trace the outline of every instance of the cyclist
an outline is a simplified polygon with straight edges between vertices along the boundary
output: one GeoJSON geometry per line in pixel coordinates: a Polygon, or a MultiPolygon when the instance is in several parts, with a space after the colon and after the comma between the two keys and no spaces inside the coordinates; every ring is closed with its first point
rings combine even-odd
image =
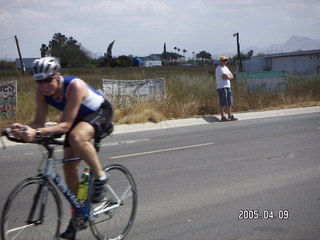
{"type": "MultiPolygon", "coordinates": [[[[64,157],[67,158],[81,157],[90,166],[94,173],[95,178],[94,182],[93,201],[95,203],[102,201],[105,196],[107,177],[101,166],[97,153],[94,147],[90,142],[91,139],[105,136],[108,130],[106,126],[112,126],[113,112],[113,108],[110,102],[98,91],[94,89],[79,78],[73,77],[64,77],[59,73],[60,67],[59,59],[52,57],[44,57],[33,62],[32,70],[32,74],[37,84],[36,93],[36,111],[34,121],[23,129],[21,123],[14,123],[11,128],[14,136],[19,137],[28,142],[32,141],[36,136],[42,136],[54,133],[66,133],[64,148],[64,157]],[[61,121],[57,124],[52,126],[44,127],[47,112],[49,104],[62,112],[61,121]]],[[[79,182],[78,171],[80,165],[80,161],[65,162],[63,166],[66,182],[71,191],[76,194],[79,182]]],[[[60,237],[66,239],[75,239],[76,235],[76,229],[73,224],[74,216],[72,216],[68,228],[60,237]]]]}

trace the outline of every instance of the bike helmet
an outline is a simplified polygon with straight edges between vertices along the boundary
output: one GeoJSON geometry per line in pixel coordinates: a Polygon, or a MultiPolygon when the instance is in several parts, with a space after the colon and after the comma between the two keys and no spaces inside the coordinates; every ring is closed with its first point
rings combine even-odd
{"type": "Polygon", "coordinates": [[[45,57],[43,58],[37,59],[33,62],[32,69],[32,74],[34,79],[37,80],[41,80],[54,76],[61,68],[60,64],[58,59],[53,57],[45,57]]]}

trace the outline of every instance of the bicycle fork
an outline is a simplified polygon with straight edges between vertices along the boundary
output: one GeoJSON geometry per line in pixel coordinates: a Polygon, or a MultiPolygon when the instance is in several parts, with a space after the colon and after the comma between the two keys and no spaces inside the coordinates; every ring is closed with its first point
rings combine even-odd
{"type": "Polygon", "coordinates": [[[40,184],[38,187],[36,194],[34,196],[33,202],[28,218],[29,219],[25,222],[28,224],[32,224],[37,225],[42,224],[44,216],[46,205],[48,197],[49,185],[48,181],[44,181],[44,184],[40,184]],[[36,214],[38,208],[38,214],[39,212],[38,218],[34,219],[34,218],[36,214]]]}

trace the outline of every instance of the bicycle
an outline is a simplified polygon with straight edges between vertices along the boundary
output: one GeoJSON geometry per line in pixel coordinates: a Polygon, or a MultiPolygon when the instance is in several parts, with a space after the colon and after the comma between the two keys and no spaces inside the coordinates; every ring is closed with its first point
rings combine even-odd
{"type": "MultiPolygon", "coordinates": [[[[81,160],[80,158],[66,159],[56,159],[54,156],[55,147],[63,145],[63,140],[58,139],[54,136],[37,137],[32,143],[42,145],[46,150],[46,156],[44,156],[39,166],[37,175],[23,180],[10,193],[3,208],[1,218],[1,236],[3,240],[35,239],[59,239],[60,229],[62,218],[62,202],[59,192],[68,200],[76,212],[76,216],[74,224],[77,230],[82,230],[90,227],[92,232],[96,239],[102,240],[117,240],[124,239],[129,232],[134,222],[137,209],[137,188],[132,175],[127,168],[119,164],[112,164],[108,165],[103,168],[108,177],[106,198],[98,204],[91,203],[91,198],[93,190],[93,181],[94,177],[92,171],[90,173],[90,183],[88,191],[87,198],[84,202],[77,199],[76,195],[71,192],[64,181],[57,172],[56,165],[70,161],[77,161],[81,160]]],[[[7,137],[10,141],[19,142],[24,142],[10,135],[10,129],[5,129],[0,135],[7,137]]],[[[98,153],[100,148],[100,139],[95,139],[93,143],[98,153]]]]}

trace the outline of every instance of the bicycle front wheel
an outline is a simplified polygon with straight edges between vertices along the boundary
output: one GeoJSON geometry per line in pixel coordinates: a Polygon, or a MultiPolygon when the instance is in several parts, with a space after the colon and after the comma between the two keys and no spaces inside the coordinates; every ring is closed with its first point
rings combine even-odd
{"type": "Polygon", "coordinates": [[[113,164],[103,168],[108,177],[108,183],[107,181],[108,188],[105,201],[100,202],[102,203],[92,205],[92,213],[93,217],[91,223],[91,229],[96,238],[102,240],[111,240],[122,239],[129,233],[134,221],[137,209],[137,190],[135,182],[131,173],[123,165],[113,164]]]}
{"type": "Polygon", "coordinates": [[[23,181],[13,189],[6,202],[3,209],[1,219],[1,235],[3,240],[15,240],[30,239],[35,240],[54,239],[58,239],[61,217],[61,202],[56,189],[46,180],[40,177],[35,177],[26,179],[23,181]]]}

